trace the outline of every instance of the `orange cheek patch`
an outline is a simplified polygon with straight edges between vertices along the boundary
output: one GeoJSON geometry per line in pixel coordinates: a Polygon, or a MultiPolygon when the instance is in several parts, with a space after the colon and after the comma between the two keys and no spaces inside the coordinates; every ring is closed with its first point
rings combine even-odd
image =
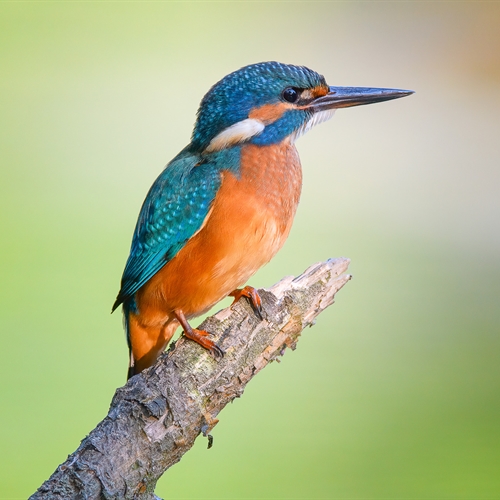
{"type": "Polygon", "coordinates": [[[280,103],[276,104],[267,104],[257,108],[253,109],[249,114],[249,118],[258,120],[267,125],[274,122],[280,118],[281,118],[285,111],[293,107],[284,103],[280,103]]]}

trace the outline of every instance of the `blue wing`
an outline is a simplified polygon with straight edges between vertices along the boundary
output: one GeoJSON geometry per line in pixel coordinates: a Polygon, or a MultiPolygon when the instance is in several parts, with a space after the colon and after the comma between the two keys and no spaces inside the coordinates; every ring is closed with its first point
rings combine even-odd
{"type": "Polygon", "coordinates": [[[221,158],[218,154],[209,160],[203,160],[200,156],[182,151],[165,169],[153,184],[143,204],[134,233],[129,257],[122,277],[121,288],[113,307],[113,311],[122,303],[129,301],[139,289],[169,261],[173,258],[192,236],[200,229],[221,184],[221,165],[231,168],[231,158],[221,158]]]}

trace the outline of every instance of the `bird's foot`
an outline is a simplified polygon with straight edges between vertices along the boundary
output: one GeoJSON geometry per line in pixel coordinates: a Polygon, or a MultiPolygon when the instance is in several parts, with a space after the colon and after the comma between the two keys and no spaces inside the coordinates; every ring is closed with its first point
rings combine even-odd
{"type": "Polygon", "coordinates": [[[246,286],[243,288],[234,290],[228,295],[234,297],[234,300],[232,305],[238,301],[243,297],[248,298],[251,306],[257,316],[261,320],[263,320],[262,311],[262,301],[256,289],[250,286],[246,286]]]}
{"type": "Polygon", "coordinates": [[[224,351],[212,340],[208,338],[211,334],[203,330],[195,329],[190,327],[189,331],[185,329],[183,334],[189,339],[193,340],[206,349],[216,358],[222,358],[224,355],[224,351]]]}
{"type": "Polygon", "coordinates": [[[222,358],[224,355],[224,351],[212,340],[208,338],[211,334],[203,330],[196,329],[191,327],[188,322],[181,310],[177,310],[174,312],[177,319],[184,330],[184,335],[188,338],[196,342],[210,352],[214,358],[222,358]]]}

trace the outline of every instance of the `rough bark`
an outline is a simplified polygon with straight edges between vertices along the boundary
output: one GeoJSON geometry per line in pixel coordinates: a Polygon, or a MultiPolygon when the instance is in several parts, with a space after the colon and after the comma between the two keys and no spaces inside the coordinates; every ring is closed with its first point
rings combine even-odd
{"type": "Polygon", "coordinates": [[[191,448],[200,433],[207,436],[218,421],[216,417],[227,404],[242,394],[247,383],[270,362],[283,355],[286,348],[294,349],[302,330],[313,323],[316,316],[334,302],[335,293],[351,278],[345,272],[349,264],[349,259],[340,258],[313,265],[297,278],[287,277],[269,289],[258,290],[263,302],[263,321],[258,319],[245,299],[207,319],[200,327],[214,334],[214,338],[225,352],[223,359],[214,360],[200,345],[182,337],[163,355],[153,367],[130,379],[126,385],[116,391],[108,414],[82,442],[78,448],[31,497],[31,499],[155,499],[154,488],[159,477],[191,448]]]}

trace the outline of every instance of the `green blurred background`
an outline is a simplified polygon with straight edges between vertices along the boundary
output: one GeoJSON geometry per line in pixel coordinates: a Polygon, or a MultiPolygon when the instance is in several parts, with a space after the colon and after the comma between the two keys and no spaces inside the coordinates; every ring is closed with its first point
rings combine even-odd
{"type": "Polygon", "coordinates": [[[500,498],[500,117],[500,4],[496,2],[3,2],[0,6],[0,111],[1,323],[0,498],[27,498],[105,415],[114,390],[125,382],[127,352],[119,314],[110,315],[138,211],[147,189],[166,163],[188,142],[198,103],[208,88],[225,74],[254,61],[273,60],[306,65],[324,74],[331,85],[376,86],[415,89],[416,95],[393,102],[339,111],[333,120],[316,128],[297,143],[304,168],[304,191],[292,234],[277,258],[250,281],[254,287],[269,286],[285,275],[298,274],[313,262],[336,256],[350,256],[354,278],[339,294],[336,302],[301,339],[298,348],[257,376],[240,399],[221,413],[213,450],[207,451],[204,438],[160,480],[156,493],[164,498],[281,499],[489,499],[500,498]]]}

